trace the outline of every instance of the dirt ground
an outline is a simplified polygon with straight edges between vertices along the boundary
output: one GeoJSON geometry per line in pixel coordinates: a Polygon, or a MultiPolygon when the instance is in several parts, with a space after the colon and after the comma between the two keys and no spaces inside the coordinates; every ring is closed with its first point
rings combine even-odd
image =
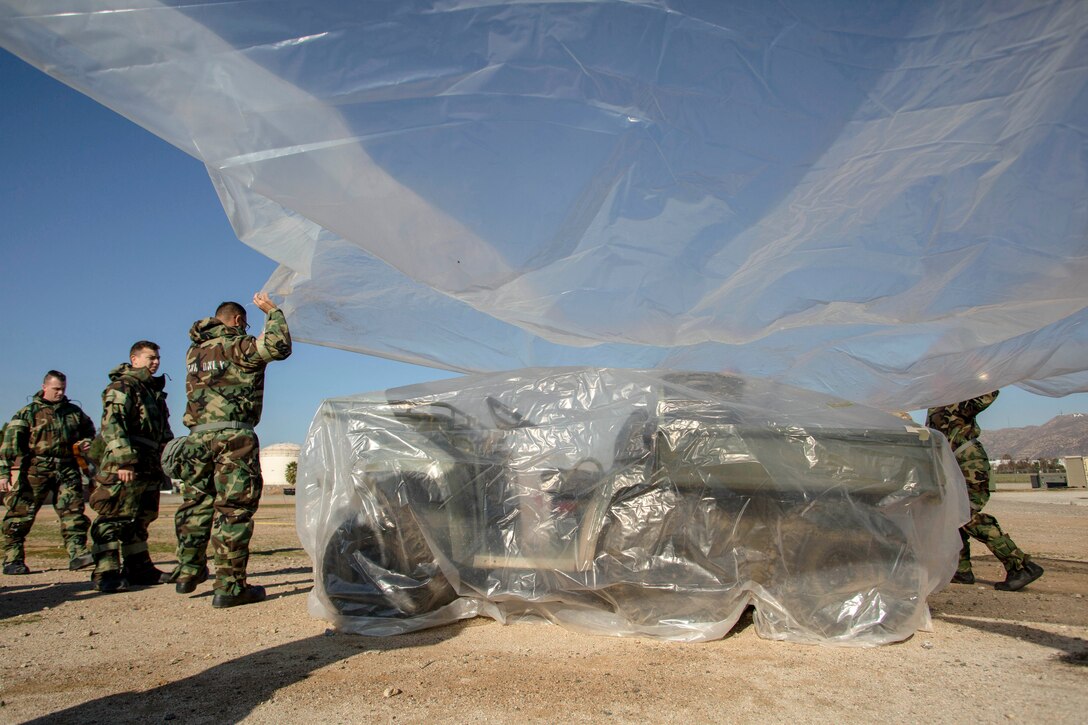
{"type": "MultiPolygon", "coordinates": [[[[166,586],[140,588],[109,596],[93,593],[86,572],[67,572],[54,513],[41,512],[28,549],[29,577],[0,577],[0,722],[160,722],[207,723],[616,721],[621,722],[871,722],[875,720],[949,722],[1085,722],[1088,695],[1088,493],[1067,491],[997,492],[987,509],[1047,569],[1044,577],[1020,593],[996,592],[991,583],[1003,573],[995,559],[976,546],[976,586],[952,585],[930,599],[934,627],[898,644],[871,649],[807,646],[758,639],[747,615],[726,639],[700,645],[586,636],[544,624],[501,625],[485,618],[391,639],[338,634],[307,614],[306,599],[312,584],[310,562],[296,540],[291,499],[272,493],[261,506],[250,567],[252,582],[265,585],[271,598],[263,604],[213,611],[209,583],[187,597],[166,586]]],[[[172,514],[177,501],[167,498],[153,531],[152,556],[163,569],[172,565],[172,514]]]]}

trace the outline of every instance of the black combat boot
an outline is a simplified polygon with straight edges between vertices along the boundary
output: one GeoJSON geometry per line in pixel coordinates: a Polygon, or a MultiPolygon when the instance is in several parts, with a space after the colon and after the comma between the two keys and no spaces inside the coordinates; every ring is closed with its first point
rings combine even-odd
{"type": "Polygon", "coordinates": [[[1008,573],[1006,579],[1002,582],[998,582],[994,584],[994,588],[1001,591],[1017,591],[1023,588],[1043,575],[1044,571],[1042,567],[1030,561],[1025,561],[1023,566],[1008,573]]]}
{"type": "Polygon", "coordinates": [[[260,602],[266,600],[266,595],[264,587],[257,585],[246,585],[244,589],[236,595],[215,594],[212,601],[213,608],[225,608],[260,602]]]}
{"type": "Polygon", "coordinates": [[[95,572],[92,576],[92,583],[95,589],[102,593],[113,593],[122,591],[128,588],[128,583],[119,571],[113,570],[102,572],[95,572]]]}
{"type": "Polygon", "coordinates": [[[69,570],[74,571],[84,569],[95,564],[94,557],[90,552],[73,558],[69,561],[69,570]]]}
{"type": "Polygon", "coordinates": [[[199,584],[208,580],[209,576],[209,571],[206,565],[205,568],[195,576],[185,577],[179,575],[175,576],[175,591],[180,594],[188,594],[193,592],[199,584]]]}
{"type": "Polygon", "coordinates": [[[123,570],[124,576],[128,583],[136,586],[159,585],[165,573],[154,566],[147,551],[143,551],[138,553],[125,557],[123,570]]]}
{"type": "Polygon", "coordinates": [[[952,578],[950,582],[964,584],[974,584],[976,580],[972,571],[961,572],[957,571],[952,578]]]}
{"type": "MultiPolygon", "coordinates": [[[[182,567],[179,565],[169,572],[164,572],[160,577],[160,583],[175,583],[181,580],[185,580],[187,577],[182,574],[182,567]]],[[[206,580],[209,575],[208,567],[205,563],[203,577],[202,581],[206,580]]]]}
{"type": "Polygon", "coordinates": [[[30,573],[29,569],[23,561],[15,561],[3,565],[3,573],[6,575],[25,575],[30,573]]]}

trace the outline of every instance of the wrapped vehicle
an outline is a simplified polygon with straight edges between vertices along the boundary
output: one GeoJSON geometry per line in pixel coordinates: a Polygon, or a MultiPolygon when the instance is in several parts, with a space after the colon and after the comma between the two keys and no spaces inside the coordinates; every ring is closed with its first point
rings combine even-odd
{"type": "Polygon", "coordinates": [[[959,471],[943,436],[884,412],[760,380],[720,374],[585,368],[547,368],[471,376],[323,402],[299,459],[298,529],[316,570],[310,610],[346,631],[391,635],[483,614],[503,621],[529,614],[584,632],[695,641],[724,637],[751,604],[756,632],[763,637],[805,642],[869,645],[901,640],[928,624],[927,596],[950,581],[961,543],[956,528],[970,516],[959,471]]]}

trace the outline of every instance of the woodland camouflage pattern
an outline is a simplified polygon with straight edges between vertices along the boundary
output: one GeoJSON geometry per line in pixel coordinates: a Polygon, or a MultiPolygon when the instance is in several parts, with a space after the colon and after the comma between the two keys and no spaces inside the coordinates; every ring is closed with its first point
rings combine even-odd
{"type": "Polygon", "coordinates": [[[991,405],[998,396],[1000,391],[994,391],[988,394],[950,405],[928,409],[926,425],[943,433],[954,450],[971,440],[977,440],[982,431],[976,420],[977,416],[991,405]]]}
{"type": "MultiPolygon", "coordinates": [[[[227,429],[191,433],[179,457],[183,476],[183,501],[174,518],[178,542],[176,578],[183,580],[198,575],[206,564],[209,539],[213,544],[216,568],[215,593],[236,596],[244,589],[254,514],[257,510],[263,486],[259,463],[259,442],[253,429],[227,429]]],[[[204,423],[235,422],[253,426],[259,422],[263,405],[264,371],[269,362],[288,358],[292,349],[290,334],[282,310],[269,311],[261,337],[247,336],[241,328],[228,326],[215,317],[198,320],[190,330],[191,346],[187,355],[187,406],[183,422],[190,428],[204,423]]]]}
{"type": "Polygon", "coordinates": [[[73,445],[89,443],[95,434],[93,422],[80,408],[65,397],[55,403],[47,402],[39,391],[28,405],[18,411],[6,427],[0,450],[0,474],[17,473],[16,489],[6,498],[8,509],[0,526],[0,546],[3,550],[3,564],[24,561],[24,543],[38,512],[51,492],[54,497],[53,506],[60,520],[63,539],[70,559],[88,554],[86,543],[89,522],[84,513],[81,475],[73,454],[73,445]]]}
{"type": "Polygon", "coordinates": [[[247,335],[239,328],[229,327],[215,317],[198,320],[190,330],[191,345],[186,358],[187,374],[186,383],[187,405],[183,420],[184,426],[191,428],[200,424],[231,421],[257,426],[262,413],[265,367],[270,361],[286,359],[291,353],[291,339],[283,312],[275,308],[269,313],[261,336],[257,338],[247,335]]]}
{"type": "Polygon", "coordinates": [[[975,418],[997,398],[999,391],[994,392],[955,404],[928,409],[927,426],[943,433],[949,440],[966,483],[972,514],[972,519],[959,530],[962,542],[958,567],[958,573],[971,572],[970,548],[969,539],[972,537],[984,543],[1001,562],[1008,572],[1021,568],[1029,558],[1001,528],[996,518],[981,511],[990,498],[989,483],[991,469],[986,451],[977,439],[982,432],[975,418]]]}
{"type": "Polygon", "coordinates": [[[259,463],[259,442],[255,433],[247,430],[223,430],[193,433],[187,439],[181,459],[183,501],[175,516],[178,567],[177,578],[183,580],[197,576],[206,566],[208,541],[213,543],[216,568],[216,591],[235,596],[244,588],[253,528],[252,518],[257,510],[263,487],[259,463]]]}
{"type": "Polygon", "coordinates": [[[110,382],[102,394],[103,409],[101,434],[105,444],[90,504],[98,515],[91,529],[96,563],[94,576],[120,569],[120,553],[125,555],[127,569],[135,561],[144,569],[151,564],[147,553],[148,525],[158,517],[159,490],[164,478],[159,458],[162,447],[173,438],[164,388],[166,378],[152,376],[148,368],[135,368],[126,362],[109,371],[110,382]],[[116,473],[121,467],[135,471],[135,481],[122,483],[116,473]]]}

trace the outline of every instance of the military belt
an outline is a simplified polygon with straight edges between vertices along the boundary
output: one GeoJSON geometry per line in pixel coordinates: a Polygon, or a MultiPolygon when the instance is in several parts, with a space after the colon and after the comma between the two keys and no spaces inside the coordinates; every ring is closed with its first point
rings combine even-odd
{"type": "Polygon", "coordinates": [[[954,456],[958,456],[962,452],[971,447],[978,444],[978,439],[970,439],[965,442],[953,451],[954,456]]]}
{"type": "Polygon", "coordinates": [[[189,429],[191,433],[231,429],[246,430],[254,430],[254,425],[233,421],[199,424],[189,429]]]}
{"type": "Polygon", "coordinates": [[[123,556],[130,556],[130,555],[143,552],[148,551],[148,547],[147,542],[142,541],[121,545],[121,552],[123,556]]]}

